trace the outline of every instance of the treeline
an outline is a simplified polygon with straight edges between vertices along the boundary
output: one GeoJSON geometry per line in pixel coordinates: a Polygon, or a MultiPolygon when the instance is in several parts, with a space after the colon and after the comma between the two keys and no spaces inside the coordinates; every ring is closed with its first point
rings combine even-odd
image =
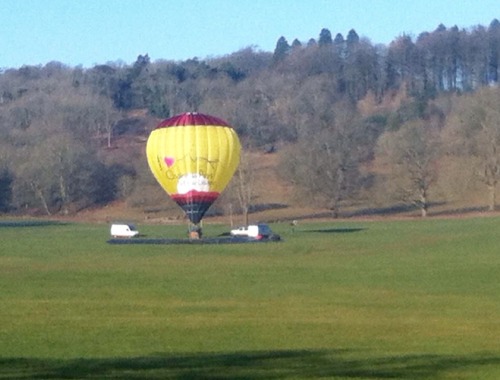
{"type": "Polygon", "coordinates": [[[494,209],[496,184],[500,176],[500,146],[499,88],[500,22],[495,18],[488,27],[478,26],[467,29],[440,25],[435,31],[422,33],[416,38],[402,34],[388,45],[375,45],[352,30],[345,37],[339,33],[333,37],[328,29],[321,30],[317,39],[289,43],[284,36],[278,40],[274,52],[263,52],[250,47],[225,56],[181,61],[157,60],[153,62],[147,54],[139,56],[131,66],[115,61],[90,68],[70,67],[58,62],[3,70],[0,74],[0,212],[19,212],[69,213],[124,198],[133,205],[145,207],[156,202],[160,193],[148,172],[141,149],[114,149],[121,135],[128,133],[140,138],[141,148],[155,121],[187,111],[207,112],[228,120],[236,129],[246,148],[276,150],[282,157],[279,174],[299,191],[305,191],[336,215],[343,205],[359,202],[366,207],[384,203],[404,202],[418,205],[424,216],[432,200],[449,201],[475,189],[480,182],[488,188],[490,209],[494,209]],[[131,123],[130,114],[135,110],[146,110],[152,121],[145,124],[131,123]]]}

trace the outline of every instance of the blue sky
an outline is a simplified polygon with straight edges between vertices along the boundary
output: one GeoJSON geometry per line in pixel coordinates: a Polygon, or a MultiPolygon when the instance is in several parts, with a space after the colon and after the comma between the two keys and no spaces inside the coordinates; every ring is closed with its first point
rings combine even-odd
{"type": "Polygon", "coordinates": [[[0,68],[17,68],[23,65],[36,65],[56,61],[72,66],[92,67],[96,64],[121,61],[127,64],[133,63],[139,54],[149,54],[151,60],[184,60],[195,57],[200,59],[225,55],[249,46],[265,51],[273,52],[278,39],[283,36],[291,43],[295,38],[305,42],[311,38],[317,39],[322,28],[328,28],[333,35],[340,32],[345,36],[352,27],[360,36],[369,38],[372,42],[386,44],[403,33],[415,36],[424,31],[432,31],[441,23],[448,27],[468,28],[478,25],[488,26],[494,18],[500,19],[500,0],[208,0],[0,0],[0,68]]]}

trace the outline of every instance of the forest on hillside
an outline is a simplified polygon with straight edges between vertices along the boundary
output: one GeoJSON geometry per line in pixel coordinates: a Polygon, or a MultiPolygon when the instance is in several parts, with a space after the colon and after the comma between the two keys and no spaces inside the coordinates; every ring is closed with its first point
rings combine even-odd
{"type": "MultiPolygon", "coordinates": [[[[373,207],[377,205],[406,204],[418,208],[424,217],[432,204],[472,198],[471,194],[483,194],[480,201],[491,210],[495,210],[497,185],[500,178],[500,22],[496,18],[487,26],[475,26],[465,29],[440,25],[433,31],[423,32],[416,37],[401,35],[387,45],[374,44],[351,29],[346,36],[322,28],[318,37],[305,41],[278,39],[273,53],[249,47],[225,56],[177,61],[163,59],[151,60],[148,54],[139,55],[134,63],[109,62],[89,68],[69,67],[59,62],[0,70],[0,212],[23,214],[70,214],[123,199],[132,207],[152,207],[164,196],[150,174],[144,156],[145,139],[158,121],[180,113],[193,111],[212,114],[228,121],[236,130],[246,151],[264,151],[281,156],[277,175],[292,186],[297,194],[305,193],[318,205],[338,215],[345,206],[373,207]]],[[[252,169],[243,156],[239,174],[233,181],[248,181],[232,186],[236,188],[251,188],[252,169]]],[[[247,191],[247,199],[239,198],[239,209],[246,209],[253,201],[247,191]]]]}

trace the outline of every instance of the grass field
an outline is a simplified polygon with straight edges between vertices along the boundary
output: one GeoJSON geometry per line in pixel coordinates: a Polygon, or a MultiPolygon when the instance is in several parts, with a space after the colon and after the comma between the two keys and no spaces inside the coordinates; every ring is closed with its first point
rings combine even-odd
{"type": "MultiPolygon", "coordinates": [[[[283,242],[228,245],[109,245],[107,224],[22,224],[0,222],[0,379],[110,379],[315,379],[500,379],[500,218],[439,219],[372,222],[335,222],[298,225],[294,231],[286,224],[271,225],[283,238],[283,242]]],[[[185,237],[185,226],[139,226],[140,231],[152,237],[185,237]]],[[[228,228],[216,225],[205,225],[206,236],[215,236],[228,228]]]]}

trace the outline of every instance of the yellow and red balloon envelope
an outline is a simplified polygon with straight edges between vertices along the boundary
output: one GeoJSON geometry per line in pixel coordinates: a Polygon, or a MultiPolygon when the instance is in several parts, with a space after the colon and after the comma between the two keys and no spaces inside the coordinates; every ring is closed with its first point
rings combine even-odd
{"type": "Polygon", "coordinates": [[[239,164],[241,147],[238,137],[234,129],[225,121],[216,117],[199,113],[185,113],[162,121],[151,133],[148,139],[146,150],[148,163],[153,174],[163,188],[177,204],[181,206],[192,223],[198,224],[207,210],[225,188],[231,179],[239,164]]]}

